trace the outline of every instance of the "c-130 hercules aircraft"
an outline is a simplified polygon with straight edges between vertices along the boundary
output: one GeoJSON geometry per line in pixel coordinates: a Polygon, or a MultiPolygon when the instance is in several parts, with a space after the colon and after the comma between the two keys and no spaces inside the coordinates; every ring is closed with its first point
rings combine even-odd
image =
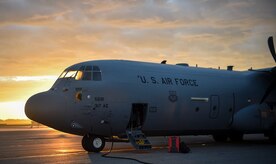
{"type": "MultiPolygon", "coordinates": [[[[190,67],[184,64],[171,65],[119,60],[101,60],[78,63],[67,68],[60,76],[49,91],[39,93],[29,98],[25,106],[25,112],[28,118],[58,130],[69,133],[83,136],[82,145],[85,150],[91,152],[99,152],[103,150],[106,141],[110,141],[115,136],[127,139],[138,149],[150,149],[151,145],[146,136],[204,135],[211,134],[215,141],[225,141],[229,138],[234,141],[242,140],[244,134],[257,133],[263,133],[272,140],[276,141],[276,67],[238,72],[231,69],[221,70],[206,68],[190,67]]],[[[276,63],[276,56],[272,37],[268,38],[268,44],[271,53],[276,63]]]]}

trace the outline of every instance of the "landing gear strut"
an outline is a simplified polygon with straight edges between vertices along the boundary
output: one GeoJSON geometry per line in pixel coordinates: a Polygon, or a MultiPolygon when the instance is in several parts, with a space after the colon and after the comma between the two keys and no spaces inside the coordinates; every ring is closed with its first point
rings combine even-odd
{"type": "Polygon", "coordinates": [[[243,133],[235,132],[231,132],[233,133],[225,134],[215,134],[213,135],[213,139],[217,142],[227,142],[227,141],[229,137],[232,142],[239,142],[243,141],[243,133]]]}
{"type": "Polygon", "coordinates": [[[270,132],[269,137],[269,138],[272,143],[276,143],[276,125],[274,126],[273,127],[270,132]]]}
{"type": "Polygon", "coordinates": [[[228,136],[224,134],[215,134],[214,133],[213,138],[216,142],[226,142],[228,138],[228,136]]]}
{"type": "Polygon", "coordinates": [[[239,142],[243,141],[243,134],[238,132],[234,132],[230,134],[229,137],[232,142],[239,142]]]}
{"type": "Polygon", "coordinates": [[[105,145],[105,139],[103,137],[99,136],[95,136],[87,134],[87,135],[84,136],[82,140],[82,146],[86,151],[91,152],[98,152],[102,151],[105,145]]]}

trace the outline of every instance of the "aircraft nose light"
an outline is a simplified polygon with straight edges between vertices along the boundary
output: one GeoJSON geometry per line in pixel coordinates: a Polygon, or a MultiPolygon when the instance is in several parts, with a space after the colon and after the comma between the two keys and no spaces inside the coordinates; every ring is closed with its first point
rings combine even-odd
{"type": "Polygon", "coordinates": [[[71,122],[71,127],[74,129],[83,129],[83,127],[78,123],[74,121],[71,122]]]}

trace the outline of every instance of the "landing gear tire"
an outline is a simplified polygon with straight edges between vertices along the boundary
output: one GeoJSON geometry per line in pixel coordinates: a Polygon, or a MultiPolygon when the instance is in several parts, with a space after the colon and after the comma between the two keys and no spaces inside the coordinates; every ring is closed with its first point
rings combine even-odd
{"type": "Polygon", "coordinates": [[[233,142],[239,142],[243,141],[243,134],[241,133],[233,133],[229,135],[230,140],[233,142]]]}
{"type": "Polygon", "coordinates": [[[276,126],[274,126],[271,130],[270,134],[269,135],[269,139],[272,143],[276,143],[276,126]]]}
{"type": "Polygon", "coordinates": [[[105,146],[105,140],[104,138],[100,136],[86,135],[85,135],[82,140],[82,146],[84,149],[85,150],[89,152],[94,152],[98,153],[98,152],[102,151],[105,146]]]}
{"type": "Polygon", "coordinates": [[[215,134],[214,133],[213,138],[216,142],[226,142],[228,138],[227,135],[221,134],[215,134]]]}

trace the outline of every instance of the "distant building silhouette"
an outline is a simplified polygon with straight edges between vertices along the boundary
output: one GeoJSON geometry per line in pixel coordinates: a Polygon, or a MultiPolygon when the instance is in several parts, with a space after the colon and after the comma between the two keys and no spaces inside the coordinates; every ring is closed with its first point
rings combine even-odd
{"type": "Polygon", "coordinates": [[[31,127],[32,129],[35,125],[38,129],[40,127],[40,123],[33,121],[31,121],[31,127]]]}

